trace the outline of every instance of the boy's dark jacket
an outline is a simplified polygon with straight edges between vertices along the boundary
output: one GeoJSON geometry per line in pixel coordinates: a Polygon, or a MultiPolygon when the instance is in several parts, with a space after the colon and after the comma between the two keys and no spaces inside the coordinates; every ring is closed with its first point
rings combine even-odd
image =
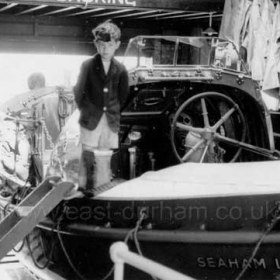
{"type": "Polygon", "coordinates": [[[127,97],[129,89],[128,84],[128,75],[127,71],[123,65],[113,58],[107,75],[105,74],[100,55],[96,53],[96,55],[82,64],[81,69],[76,86],[74,88],[75,100],[80,111],[80,125],[90,130],[94,130],[96,128],[103,113],[106,113],[109,125],[113,132],[117,132],[120,124],[120,109],[127,97]]]}

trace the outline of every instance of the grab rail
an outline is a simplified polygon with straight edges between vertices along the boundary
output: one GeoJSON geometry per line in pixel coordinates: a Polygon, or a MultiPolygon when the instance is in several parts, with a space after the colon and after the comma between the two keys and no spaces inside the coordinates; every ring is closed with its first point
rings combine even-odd
{"type": "Polygon", "coordinates": [[[128,246],[123,242],[116,242],[110,246],[110,254],[111,258],[115,265],[114,268],[114,280],[123,280],[124,272],[124,262],[134,267],[163,280],[195,280],[188,276],[182,274],[176,271],[165,266],[148,259],[144,257],[129,251],[128,246]]]}

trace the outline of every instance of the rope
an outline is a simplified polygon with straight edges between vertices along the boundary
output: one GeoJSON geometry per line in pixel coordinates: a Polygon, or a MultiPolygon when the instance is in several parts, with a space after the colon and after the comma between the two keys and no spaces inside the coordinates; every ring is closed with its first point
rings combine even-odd
{"type": "Polygon", "coordinates": [[[54,242],[52,242],[51,249],[49,256],[46,255],[44,247],[42,241],[41,237],[39,246],[42,245],[43,250],[43,254],[44,256],[47,260],[45,264],[41,265],[39,263],[35,258],[33,254],[32,247],[31,249],[31,244],[29,239],[30,235],[28,235],[25,240],[26,240],[27,247],[31,257],[34,264],[37,268],[42,270],[48,267],[51,261],[52,256],[54,251],[54,242]]]}
{"type": "MultiPolygon", "coordinates": [[[[62,237],[60,233],[60,225],[63,218],[63,214],[65,213],[66,206],[64,205],[63,213],[61,215],[58,219],[57,228],[57,233],[60,244],[64,254],[69,264],[72,269],[76,274],[79,278],[81,280],[87,280],[78,270],[74,264],[73,263],[71,259],[63,242],[62,237]]],[[[114,265],[109,271],[101,280],[106,280],[110,277],[114,270],[114,265]]]]}
{"type": "MultiPolygon", "coordinates": [[[[69,264],[72,269],[81,280],[86,280],[86,278],[82,275],[81,274],[73,263],[69,255],[63,242],[62,237],[60,233],[60,224],[63,218],[63,214],[65,213],[66,206],[64,205],[63,213],[61,215],[58,219],[57,228],[57,232],[61,247],[67,260],[69,264]]],[[[133,235],[134,235],[134,240],[136,240],[135,242],[138,252],[141,252],[141,256],[142,254],[137,237],[137,232],[138,232],[140,228],[142,223],[146,216],[145,212],[144,214],[145,209],[143,208],[140,212],[140,217],[136,224],[135,228],[129,231],[125,238],[124,242],[127,243],[129,238],[133,235]]],[[[112,274],[114,270],[114,266],[112,266],[112,267],[109,271],[102,279],[103,280],[107,280],[112,274]]]]}
{"type": "MultiPolygon", "coordinates": [[[[62,237],[60,233],[60,226],[66,209],[66,205],[64,203],[62,213],[58,218],[56,228],[57,233],[60,244],[64,254],[70,266],[79,278],[81,280],[87,280],[78,270],[72,261],[69,255],[62,239],[62,237]]],[[[137,235],[141,227],[143,221],[146,217],[145,208],[143,208],[140,212],[140,217],[137,222],[135,228],[129,231],[124,240],[124,241],[127,245],[129,238],[133,237],[138,253],[142,256],[143,256],[142,250],[141,250],[137,235]]],[[[42,266],[39,265],[32,253],[31,247],[30,246],[30,242],[29,238],[26,238],[28,248],[32,259],[34,263],[39,269],[43,269],[47,267],[49,265],[54,248],[54,242],[52,242],[52,246],[50,254],[48,258],[47,258],[44,250],[44,254],[47,259],[47,262],[42,266]]],[[[114,270],[114,265],[109,271],[102,279],[103,280],[107,280],[112,274],[114,270]]],[[[152,279],[156,279],[156,278],[151,275],[152,279]]],[[[54,226],[53,230],[54,232],[55,224],[54,226]]]]}
{"type": "Polygon", "coordinates": [[[23,239],[21,244],[19,248],[18,249],[15,247],[14,246],[13,251],[16,251],[14,252],[19,253],[23,248],[25,244],[25,239],[23,239]]]}
{"type": "Polygon", "coordinates": [[[59,118],[59,122],[60,130],[60,132],[65,124],[66,120],[67,116],[68,117],[72,114],[75,108],[74,99],[74,95],[70,95],[66,93],[65,92],[63,88],[59,88],[59,96],[57,109],[57,113],[59,118]]]}
{"type": "MultiPolygon", "coordinates": [[[[140,217],[136,224],[135,228],[129,231],[125,238],[124,242],[127,244],[129,239],[129,238],[133,237],[133,240],[136,247],[137,251],[139,254],[139,255],[143,256],[143,252],[142,252],[138,238],[138,236],[137,236],[143,221],[147,216],[146,212],[146,208],[142,208],[140,212],[140,217]]],[[[151,279],[157,280],[157,278],[152,275],[149,275],[153,278],[151,279]]]]}
{"type": "Polygon", "coordinates": [[[275,208],[275,212],[272,218],[271,222],[266,229],[257,243],[246,265],[235,279],[236,280],[240,280],[243,276],[247,270],[251,263],[255,257],[262,243],[266,237],[271,231],[280,219],[280,203],[278,202],[277,201],[275,208]]]}
{"type": "Polygon", "coordinates": [[[52,138],[49,133],[48,129],[47,129],[45,121],[42,119],[41,122],[43,130],[45,133],[47,139],[50,145],[51,149],[54,149],[54,144],[52,140],[52,138]]]}
{"type": "Polygon", "coordinates": [[[66,209],[66,205],[64,205],[64,209],[63,209],[62,213],[58,219],[57,226],[57,233],[58,237],[61,247],[69,265],[79,278],[81,280],[86,280],[86,278],[81,274],[73,263],[69,255],[63,242],[62,237],[60,233],[60,225],[63,219],[64,214],[66,209]]]}
{"type": "Polygon", "coordinates": [[[52,228],[52,232],[51,249],[49,255],[47,256],[44,244],[42,238],[40,231],[39,234],[39,242],[38,247],[39,245],[42,249],[45,259],[47,259],[46,263],[42,265],[40,265],[38,261],[34,257],[32,249],[30,245],[30,241],[29,239],[30,235],[27,235],[25,239],[27,244],[27,248],[29,252],[33,262],[35,266],[39,269],[44,269],[48,267],[51,261],[53,254],[55,246],[54,237],[55,223],[54,223],[52,228]]]}
{"type": "Polygon", "coordinates": [[[140,212],[140,217],[138,221],[136,222],[136,226],[128,232],[124,240],[124,241],[127,245],[129,238],[131,238],[133,235],[134,237],[134,232],[138,232],[143,221],[146,216],[145,212],[143,212],[147,209],[143,208],[142,208],[140,212]]]}
{"type": "Polygon", "coordinates": [[[104,277],[105,278],[100,279],[102,280],[106,280],[111,276],[114,271],[114,266],[112,266],[112,267],[109,271],[104,277]]]}

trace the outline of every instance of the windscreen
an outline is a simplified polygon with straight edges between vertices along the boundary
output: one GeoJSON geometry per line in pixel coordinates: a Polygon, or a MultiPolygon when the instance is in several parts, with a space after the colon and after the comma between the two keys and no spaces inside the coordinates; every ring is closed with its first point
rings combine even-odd
{"type": "Polygon", "coordinates": [[[230,42],[216,38],[206,37],[189,37],[167,36],[139,36],[130,40],[125,56],[124,62],[128,69],[139,67],[148,67],[167,66],[210,65],[219,68],[227,68],[238,71],[242,71],[241,60],[240,60],[236,49],[231,42],[230,42]]]}

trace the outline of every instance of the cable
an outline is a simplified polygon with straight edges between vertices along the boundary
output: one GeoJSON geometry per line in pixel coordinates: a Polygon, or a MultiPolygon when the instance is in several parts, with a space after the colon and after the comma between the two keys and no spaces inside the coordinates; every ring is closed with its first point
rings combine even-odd
{"type": "Polygon", "coordinates": [[[59,231],[59,228],[57,228],[57,232],[58,238],[60,242],[61,247],[67,260],[69,264],[72,269],[81,280],[86,280],[86,278],[84,278],[75,266],[70,258],[69,254],[68,254],[63,242],[61,235],[59,231]]]}
{"type": "Polygon", "coordinates": [[[124,241],[127,245],[129,238],[131,238],[133,236],[134,232],[138,232],[140,228],[142,222],[146,216],[146,214],[144,212],[145,208],[144,208],[142,209],[141,209],[140,213],[140,217],[138,221],[137,220],[136,225],[133,229],[129,230],[124,240],[124,241]]]}
{"type": "Polygon", "coordinates": [[[20,249],[15,249],[17,248],[13,247],[13,251],[16,251],[14,252],[19,253],[23,248],[25,244],[25,238],[24,240],[23,238],[22,243],[19,248],[20,249]]]}
{"type": "MultiPolygon", "coordinates": [[[[139,231],[142,223],[144,219],[145,219],[147,215],[145,212],[146,212],[146,208],[142,208],[140,211],[140,217],[136,223],[136,224],[135,228],[131,229],[127,234],[124,240],[125,243],[127,244],[130,237],[134,241],[137,251],[139,254],[139,255],[143,256],[143,253],[141,249],[137,234],[138,234],[139,231]]],[[[149,275],[153,278],[151,279],[157,280],[157,278],[152,275],[149,275]]]]}
{"type": "MultiPolygon", "coordinates": [[[[57,233],[60,243],[62,249],[67,260],[69,264],[72,269],[81,280],[87,280],[78,270],[75,266],[70,258],[70,257],[63,242],[60,232],[60,228],[59,223],[60,225],[60,220],[57,227],[57,233]]],[[[114,270],[114,265],[109,271],[101,280],[106,280],[110,277],[114,270]]]]}
{"type": "Polygon", "coordinates": [[[104,276],[105,277],[100,280],[107,280],[111,275],[114,271],[114,264],[111,269],[110,268],[109,272],[104,276]]]}
{"type": "Polygon", "coordinates": [[[62,220],[66,209],[65,204],[62,213],[58,219],[57,225],[56,230],[57,228],[57,234],[61,247],[66,258],[68,262],[68,263],[72,269],[81,280],[86,280],[86,278],[81,274],[73,263],[69,255],[63,242],[62,237],[60,233],[60,224],[62,220]]]}
{"type": "MultiPolygon", "coordinates": [[[[146,215],[145,211],[147,210],[144,207],[142,210],[141,208],[140,215],[141,215],[140,218],[137,223],[136,230],[134,232],[134,242],[138,252],[142,257],[143,255],[143,253],[141,249],[139,241],[137,235],[143,220],[145,219],[146,215]]],[[[157,280],[156,276],[150,275],[152,279],[157,280]]]]}
{"type": "MultiPolygon", "coordinates": [[[[32,248],[31,248],[29,239],[30,235],[27,235],[25,239],[27,244],[27,248],[34,264],[37,268],[42,269],[44,269],[48,267],[51,261],[53,254],[55,246],[54,237],[54,232],[56,224],[54,223],[51,230],[52,234],[51,247],[49,255],[47,257],[46,251],[43,240],[42,239],[41,233],[39,231],[39,242],[38,246],[41,246],[43,253],[44,256],[47,260],[45,264],[41,266],[35,258],[33,254],[32,248]]],[[[23,244],[24,246],[24,243],[23,244]]]]}
{"type": "MultiPolygon", "coordinates": [[[[129,238],[131,238],[135,232],[137,235],[137,233],[140,227],[142,222],[146,216],[147,215],[143,213],[143,214],[141,213],[143,209],[140,212],[140,217],[136,224],[135,228],[129,230],[124,239],[124,241],[127,245],[129,238]]],[[[102,280],[107,280],[111,275],[114,271],[114,266],[112,266],[112,267],[108,273],[102,280]]],[[[137,251],[139,248],[141,252],[141,250],[138,242],[137,251]]],[[[141,254],[142,256],[142,251],[141,254]]]]}
{"type": "MultiPolygon", "coordinates": [[[[53,239],[52,237],[50,253],[47,257],[46,252],[44,245],[41,235],[40,231],[39,234],[39,246],[41,246],[43,253],[44,256],[47,260],[45,264],[41,266],[35,258],[33,254],[32,248],[31,248],[29,239],[30,235],[27,235],[25,239],[27,244],[27,247],[33,262],[36,267],[40,269],[44,269],[48,267],[51,261],[53,254],[55,245],[54,238],[53,239]]],[[[52,233],[54,233],[55,225],[55,223],[52,228],[52,233]]],[[[24,242],[23,243],[24,245],[24,242]]]]}
{"type": "Polygon", "coordinates": [[[269,224],[267,229],[266,229],[257,243],[246,265],[238,275],[235,279],[236,280],[240,280],[243,276],[247,270],[257,253],[263,241],[266,237],[271,231],[280,219],[280,202],[276,203],[275,209],[276,209],[271,221],[270,226],[269,224]]]}
{"type": "Polygon", "coordinates": [[[33,252],[30,245],[29,235],[27,235],[26,240],[25,238],[27,245],[27,247],[33,262],[36,267],[42,270],[48,267],[50,263],[52,255],[53,255],[54,247],[54,242],[52,242],[52,245],[50,253],[48,257],[46,256],[45,251],[43,248],[43,253],[47,260],[45,264],[41,265],[38,263],[33,254],[33,252]]]}
{"type": "MultiPolygon", "coordinates": [[[[64,215],[66,207],[67,207],[65,203],[63,206],[62,214],[58,217],[57,222],[56,228],[57,234],[61,247],[66,258],[69,264],[72,269],[81,280],[86,280],[86,278],[81,274],[73,263],[69,255],[63,242],[62,237],[60,233],[60,225],[64,215]]],[[[113,266],[110,271],[106,274],[102,280],[105,280],[109,278],[113,271],[113,267],[114,268],[113,266]]]]}

